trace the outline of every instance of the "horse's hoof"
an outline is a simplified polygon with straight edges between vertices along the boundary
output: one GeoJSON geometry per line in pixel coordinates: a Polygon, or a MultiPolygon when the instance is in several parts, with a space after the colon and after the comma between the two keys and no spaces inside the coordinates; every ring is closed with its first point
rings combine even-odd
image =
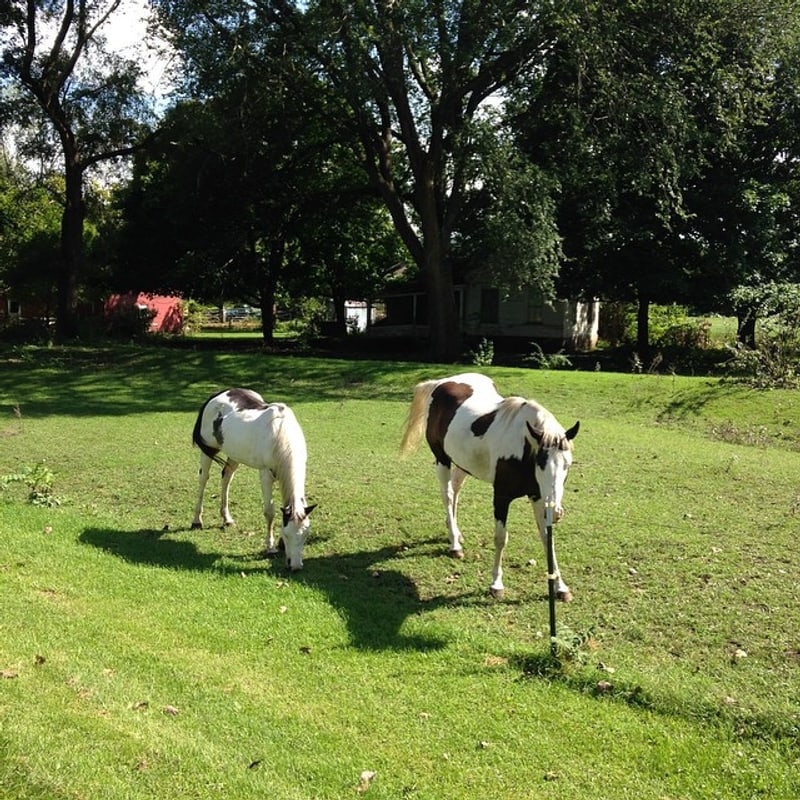
{"type": "Polygon", "coordinates": [[[235,525],[235,524],[234,520],[229,520],[227,521],[223,521],[223,528],[231,527],[235,525]]]}
{"type": "Polygon", "coordinates": [[[279,555],[280,552],[278,548],[273,548],[271,549],[267,548],[264,552],[265,558],[273,558],[279,555]]]}
{"type": "Polygon", "coordinates": [[[192,530],[201,529],[203,527],[201,522],[192,522],[191,524],[191,528],[192,530]]]}
{"type": "Polygon", "coordinates": [[[464,559],[464,553],[462,549],[457,550],[450,550],[449,553],[450,557],[457,559],[464,559]]]}
{"type": "Polygon", "coordinates": [[[557,593],[557,597],[560,601],[567,602],[571,602],[573,599],[573,594],[568,590],[566,591],[561,591],[557,593]]]}
{"type": "Polygon", "coordinates": [[[490,587],[490,595],[495,599],[503,599],[505,592],[505,588],[500,588],[490,587]]]}

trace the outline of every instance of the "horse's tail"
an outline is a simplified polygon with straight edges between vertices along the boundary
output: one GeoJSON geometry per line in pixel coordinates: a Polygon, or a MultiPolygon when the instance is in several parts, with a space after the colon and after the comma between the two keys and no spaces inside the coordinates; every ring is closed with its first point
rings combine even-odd
{"type": "Polygon", "coordinates": [[[225,465],[225,461],[219,455],[219,449],[211,447],[202,439],[201,430],[203,414],[212,397],[204,403],[199,412],[194,427],[192,437],[193,444],[200,448],[202,452],[214,461],[223,466],[225,465]]]}
{"type": "Polygon", "coordinates": [[[435,380],[429,380],[418,383],[415,388],[412,403],[408,415],[404,434],[400,446],[400,455],[406,455],[417,447],[422,436],[424,426],[427,419],[428,406],[430,398],[439,381],[435,380]]]}

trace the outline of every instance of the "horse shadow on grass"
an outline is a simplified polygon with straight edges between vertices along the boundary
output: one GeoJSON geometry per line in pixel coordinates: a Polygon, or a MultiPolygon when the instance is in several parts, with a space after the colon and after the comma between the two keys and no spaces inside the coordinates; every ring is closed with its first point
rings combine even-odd
{"type": "Polygon", "coordinates": [[[408,550],[407,545],[341,554],[313,555],[307,552],[304,570],[292,573],[285,567],[283,557],[269,559],[259,554],[235,554],[202,550],[192,541],[182,537],[183,531],[161,531],[146,529],[131,531],[89,527],[80,534],[79,541],[132,564],[227,575],[238,578],[242,575],[264,575],[308,586],[324,594],[332,606],[344,619],[349,633],[351,646],[365,650],[433,651],[445,647],[448,640],[434,635],[404,634],[402,628],[408,619],[422,615],[444,604],[452,603],[452,598],[422,599],[414,582],[407,575],[384,564],[408,550]]]}

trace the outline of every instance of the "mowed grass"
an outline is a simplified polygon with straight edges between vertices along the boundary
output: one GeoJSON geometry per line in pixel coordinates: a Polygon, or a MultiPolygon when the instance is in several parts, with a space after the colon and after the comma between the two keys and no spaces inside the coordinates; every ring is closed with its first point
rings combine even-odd
{"type": "Polygon", "coordinates": [[[43,462],[54,472],[58,508],[32,507],[22,483],[9,483],[0,499],[0,797],[17,798],[449,798],[794,798],[800,795],[800,607],[797,592],[800,491],[800,409],[794,391],[759,392],[711,379],[487,368],[502,392],[538,398],[566,425],[581,421],[563,521],[555,528],[559,560],[576,600],[558,607],[560,638],[573,644],[556,663],[550,658],[545,560],[525,501],[512,504],[504,601],[488,597],[493,546],[490,487],[468,481],[459,510],[468,553],[461,563],[448,559],[444,520],[430,454],[423,448],[403,462],[396,455],[412,388],[418,380],[461,371],[460,367],[134,348],[6,351],[0,359],[0,477],[43,462]],[[280,562],[261,559],[263,528],[257,475],[242,468],[231,487],[236,528],[218,528],[218,472],[208,486],[204,531],[190,531],[198,457],[189,440],[198,406],[213,390],[241,384],[293,405],[309,444],[308,500],[317,503],[303,573],[288,574],[280,562]]]}

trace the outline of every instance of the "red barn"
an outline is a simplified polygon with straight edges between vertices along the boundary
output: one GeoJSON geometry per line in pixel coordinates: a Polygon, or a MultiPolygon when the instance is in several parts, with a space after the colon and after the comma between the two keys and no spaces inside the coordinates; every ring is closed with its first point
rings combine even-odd
{"type": "Polygon", "coordinates": [[[136,308],[143,312],[148,310],[155,313],[150,324],[150,332],[159,333],[181,333],[183,329],[183,302],[180,296],[166,296],[141,293],[137,294],[131,293],[111,295],[106,301],[104,307],[104,314],[108,316],[123,309],[136,308]]]}

